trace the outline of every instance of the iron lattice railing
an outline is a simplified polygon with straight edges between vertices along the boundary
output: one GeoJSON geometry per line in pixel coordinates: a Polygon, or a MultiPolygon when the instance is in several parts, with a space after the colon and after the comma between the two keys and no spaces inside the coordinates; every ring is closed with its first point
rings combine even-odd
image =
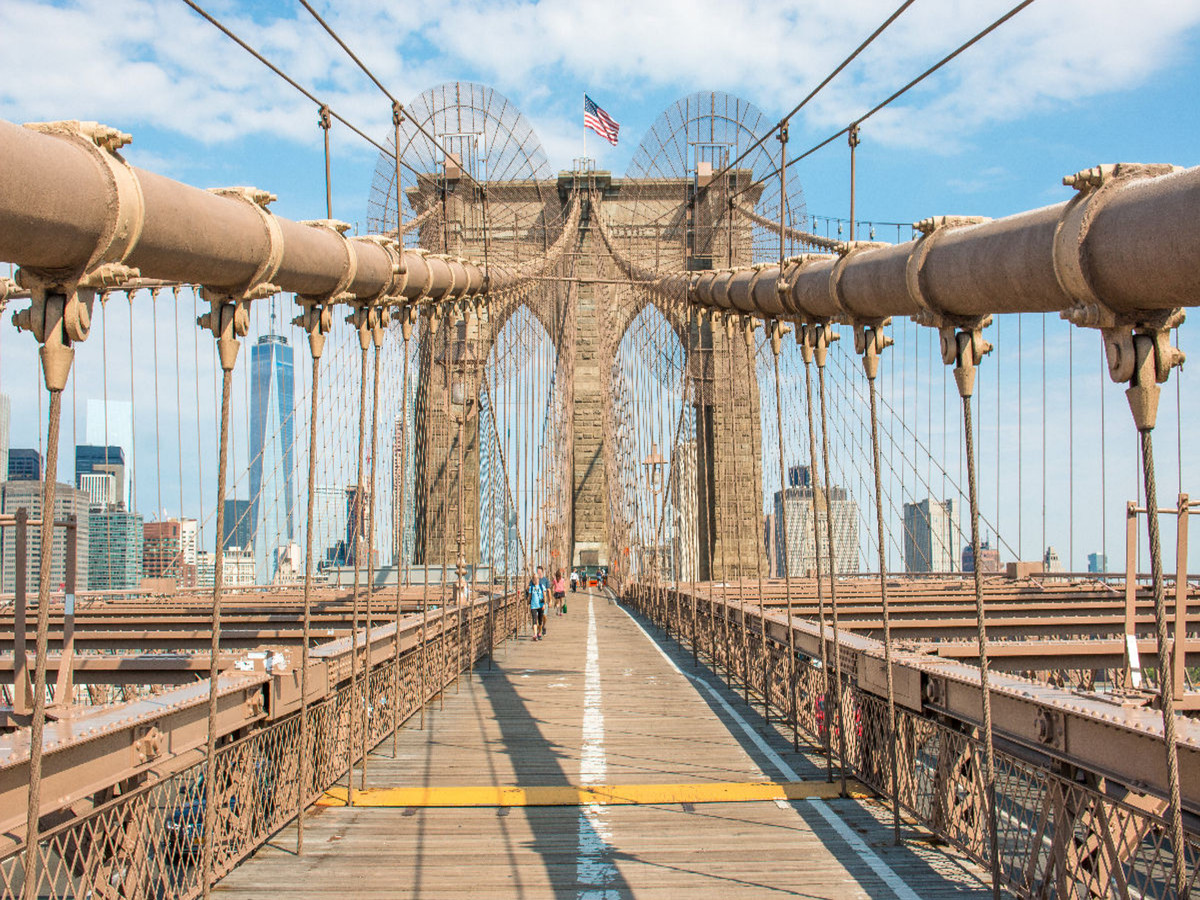
{"type": "MultiPolygon", "coordinates": [[[[1141,808],[998,749],[996,763],[1000,870],[1006,888],[1022,898],[1107,898],[1161,900],[1177,897],[1172,880],[1174,854],[1168,822],[1154,810],[1141,808]]],[[[794,693],[788,683],[787,648],[762,632],[748,616],[750,634],[744,634],[738,610],[718,600],[655,587],[628,586],[624,594],[625,601],[707,659],[715,671],[765,697],[789,724],[795,716],[800,730],[822,748],[830,737],[819,662],[797,652],[794,693]]],[[[896,711],[896,758],[900,806],[919,823],[987,868],[990,864],[982,742],[969,732],[898,707],[896,711]]],[[[856,686],[852,668],[843,665],[841,730],[833,716],[834,760],[840,731],[844,729],[846,766],[861,783],[890,798],[892,784],[886,701],[856,686]]],[[[1200,898],[1200,839],[1190,834],[1184,847],[1189,898],[1200,898]]]]}
{"type": "MultiPolygon", "coordinates": [[[[422,655],[419,645],[401,653],[398,678],[394,657],[381,662],[355,687],[346,685],[308,709],[307,748],[310,761],[307,784],[300,785],[300,716],[295,714],[218,748],[215,760],[217,818],[214,849],[214,877],[218,880],[291,821],[302,807],[306,808],[349,771],[350,748],[360,746],[364,699],[368,713],[367,746],[374,747],[391,734],[393,719],[402,723],[421,709],[419,666],[422,655]]],[[[52,900],[112,898],[183,900],[201,895],[205,762],[199,753],[195,763],[160,780],[143,784],[112,798],[84,816],[42,833],[37,846],[39,878],[36,897],[52,900]]],[[[487,651],[489,625],[495,646],[514,633],[522,620],[516,594],[500,598],[490,624],[487,605],[474,604],[469,628],[458,621],[459,610],[447,610],[451,624],[442,633],[430,634],[426,663],[426,702],[487,651]]],[[[23,847],[0,861],[0,896],[7,900],[21,896],[26,855],[23,847]]]]}

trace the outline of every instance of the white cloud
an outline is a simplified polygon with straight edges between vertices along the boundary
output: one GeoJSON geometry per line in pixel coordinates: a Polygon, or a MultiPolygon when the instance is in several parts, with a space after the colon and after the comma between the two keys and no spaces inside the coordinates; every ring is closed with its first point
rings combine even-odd
{"type": "MultiPolygon", "coordinates": [[[[569,126],[551,121],[566,108],[555,85],[578,80],[635,102],[649,94],[711,88],[735,91],[767,110],[782,111],[807,91],[894,7],[893,0],[848,4],[840,0],[713,0],[614,0],[606,5],[524,0],[417,0],[404,6],[347,0],[324,8],[332,25],[403,101],[440,80],[463,78],[491,82],[527,108],[560,166],[573,154],[569,126]]],[[[313,105],[183,5],[171,0],[71,0],[51,7],[35,0],[5,0],[0,19],[6,49],[0,81],[0,116],[15,120],[87,116],[131,127],[149,123],[212,144],[261,133],[310,143],[316,125],[313,105]]],[[[1200,6],[1168,0],[1144,0],[1133,15],[1122,0],[1056,0],[1032,6],[871,124],[871,141],[893,145],[943,146],[981,127],[1141,83],[1182,50],[1189,30],[1200,24],[1200,6]]],[[[816,130],[840,127],[1009,7],[1010,0],[927,0],[910,10],[809,108],[807,123],[816,130]]],[[[250,16],[238,3],[213,1],[214,13],[306,86],[375,136],[388,132],[388,103],[298,5],[250,16]]]]}

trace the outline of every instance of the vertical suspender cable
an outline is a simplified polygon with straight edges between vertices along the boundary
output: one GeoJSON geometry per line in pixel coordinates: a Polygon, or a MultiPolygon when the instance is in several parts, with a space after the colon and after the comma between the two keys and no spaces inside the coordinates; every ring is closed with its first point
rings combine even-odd
{"type": "MultiPolygon", "coordinates": [[[[395,563],[397,580],[395,610],[395,644],[393,680],[395,701],[393,705],[392,740],[392,754],[394,759],[397,755],[397,735],[399,724],[401,696],[400,627],[403,587],[407,585],[408,566],[405,557],[405,534],[407,523],[408,412],[409,380],[409,341],[411,333],[411,322],[408,309],[401,309],[403,373],[402,378],[401,424],[401,465],[399,481],[394,489],[400,495],[392,498],[398,509],[398,518],[395,537],[396,551],[395,563]]],[[[423,644],[424,633],[420,637],[423,644]]],[[[421,705],[425,701],[422,694],[421,705]]]]}
{"type": "MultiPolygon", "coordinates": [[[[135,382],[134,373],[135,348],[134,348],[132,302],[132,296],[127,293],[127,297],[130,301],[129,336],[130,377],[131,433],[131,502],[130,507],[133,512],[138,511],[137,496],[137,475],[136,456],[137,452],[136,429],[136,405],[134,387],[135,382]]],[[[107,448],[108,438],[106,433],[106,440],[105,461],[109,458],[107,448]]],[[[106,407],[106,423],[107,421],[107,405],[106,407]]],[[[111,559],[108,564],[111,568],[111,559]]]]}
{"type": "Polygon", "coordinates": [[[734,422],[734,405],[736,382],[734,357],[736,352],[731,329],[741,322],[727,318],[726,334],[728,346],[727,351],[730,396],[727,417],[730,440],[728,465],[730,495],[734,505],[734,518],[733,527],[727,530],[727,534],[736,541],[737,551],[739,614],[742,650],[740,665],[745,703],[749,704],[749,640],[745,598],[744,567],[739,521],[742,510],[742,492],[737,489],[737,475],[733,465],[738,443],[736,426],[734,422]]]}
{"type": "Polygon", "coordinates": [[[895,708],[894,681],[892,666],[892,638],[887,587],[887,572],[877,398],[877,380],[879,353],[891,340],[883,336],[882,323],[865,330],[863,362],[868,381],[870,401],[872,452],[874,475],[880,591],[884,632],[885,674],[887,700],[889,765],[891,776],[891,788],[893,812],[893,842],[898,846],[900,842],[900,821],[898,765],[900,756],[898,752],[895,708]]]}
{"type": "Polygon", "coordinates": [[[780,520],[779,524],[784,552],[776,558],[782,558],[785,587],[788,655],[786,671],[788,690],[789,717],[791,722],[794,749],[799,749],[798,724],[799,717],[796,672],[795,636],[793,625],[793,602],[791,576],[790,545],[789,541],[784,449],[782,429],[780,369],[779,362],[784,325],[777,321],[772,324],[771,342],[774,368],[780,497],[780,520]]]}
{"type": "MultiPolygon", "coordinates": [[[[360,616],[360,590],[362,565],[363,531],[362,527],[367,399],[366,394],[367,386],[368,350],[370,339],[367,324],[367,310],[359,308],[351,318],[356,326],[360,344],[360,390],[357,469],[354,498],[350,505],[352,543],[350,549],[354,556],[354,573],[352,598],[351,653],[351,681],[350,712],[347,737],[347,804],[353,806],[353,778],[355,763],[355,746],[354,733],[359,701],[359,668],[358,635],[360,616]]],[[[366,705],[365,693],[362,701],[366,705]]]]}
{"type": "Polygon", "coordinates": [[[1134,366],[1127,395],[1139,436],[1144,484],[1155,620],[1157,663],[1168,785],[1168,822],[1171,836],[1173,878],[1177,895],[1181,897],[1187,894],[1187,848],[1183,826],[1174,689],[1174,680],[1171,673],[1172,650],[1169,635],[1163,570],[1152,437],[1160,392],[1157,378],[1164,367],[1167,371],[1183,362],[1182,354],[1168,346],[1171,356],[1159,349],[1156,336],[1138,333],[1133,336],[1134,366]]]}
{"type": "MultiPolygon", "coordinates": [[[[826,525],[829,565],[829,586],[832,632],[834,647],[834,700],[838,733],[838,744],[840,771],[840,790],[842,797],[847,795],[846,780],[845,727],[842,700],[843,679],[836,591],[837,572],[832,509],[830,459],[826,402],[825,357],[828,347],[824,341],[819,341],[816,350],[816,358],[819,383],[822,441],[822,464],[825,487],[826,513],[826,525]]],[[[827,703],[826,726],[830,726],[827,703]]],[[[825,332],[828,336],[828,327],[824,326],[825,332]]]]}
{"type": "Polygon", "coordinates": [[[988,648],[980,557],[979,515],[977,491],[976,464],[971,403],[976,365],[983,352],[990,348],[984,343],[977,344],[977,333],[960,332],[957,336],[958,346],[955,376],[962,399],[964,439],[969,497],[974,588],[977,619],[977,633],[982,704],[982,733],[985,755],[985,796],[989,821],[990,861],[993,884],[993,896],[999,900],[1001,871],[999,855],[998,826],[998,812],[993,739],[988,648]]]}
{"type": "MultiPolygon", "coordinates": [[[[428,645],[429,581],[429,537],[430,517],[429,513],[430,493],[429,483],[430,455],[430,443],[428,423],[431,382],[429,361],[432,357],[432,340],[431,327],[432,315],[428,315],[423,328],[422,340],[418,347],[418,376],[423,371],[427,374],[423,381],[424,400],[418,413],[422,433],[417,433],[414,427],[414,439],[422,444],[422,485],[414,485],[414,494],[421,490],[421,524],[422,596],[421,602],[422,618],[419,668],[421,699],[421,717],[420,726],[423,730],[426,722],[425,711],[428,700],[428,645]]],[[[414,544],[417,535],[414,531],[414,544]]]]}
{"type": "Polygon", "coordinates": [[[1169,637],[1161,554],[1161,545],[1151,427],[1139,430],[1145,484],[1149,547],[1154,601],[1159,686],[1168,778],[1169,824],[1171,829],[1173,873],[1178,897],[1186,896],[1186,845],[1182,821],[1180,776],[1179,771],[1174,690],[1171,666],[1171,641],[1169,637]]]}
{"type": "Polygon", "coordinates": [[[828,648],[826,638],[824,597],[820,570],[821,548],[816,480],[817,456],[811,385],[812,342],[811,344],[812,326],[807,324],[804,328],[804,340],[803,349],[805,368],[805,381],[810,454],[810,481],[812,501],[812,522],[814,546],[814,572],[817,590],[822,692],[821,698],[823,719],[820,724],[826,757],[826,780],[832,783],[832,747],[829,706],[828,648]]]}
{"type": "MultiPolygon", "coordinates": [[[[39,874],[41,862],[38,843],[40,819],[43,738],[46,701],[46,666],[48,642],[51,573],[55,511],[55,501],[61,409],[61,388],[50,390],[47,426],[47,438],[41,514],[39,557],[38,615],[33,703],[30,731],[30,772],[26,826],[26,846],[23,897],[33,900],[38,897],[39,874]]],[[[15,647],[17,652],[25,654],[25,647],[15,647]]]]}
{"type": "MultiPolygon", "coordinates": [[[[233,367],[236,355],[227,364],[222,353],[222,383],[218,470],[216,545],[214,556],[214,573],[207,723],[204,788],[204,817],[202,859],[202,888],[204,900],[209,898],[213,879],[214,857],[216,833],[216,723],[217,715],[223,574],[225,506],[233,367]]],[[[214,302],[211,315],[215,317],[222,314],[222,309],[214,302]]],[[[232,317],[231,310],[224,313],[232,317]]]]}
{"type": "Polygon", "coordinates": [[[383,309],[371,310],[372,317],[371,327],[374,368],[372,394],[371,458],[367,531],[365,546],[367,571],[365,605],[366,632],[364,643],[364,695],[361,713],[361,764],[360,785],[365,791],[368,752],[370,745],[368,730],[370,722],[370,708],[376,704],[371,703],[371,639],[373,622],[372,609],[372,597],[374,586],[374,544],[375,506],[377,490],[378,424],[378,409],[381,360],[380,351],[386,323],[383,319],[387,312],[383,309]]]}
{"type": "Polygon", "coordinates": [[[315,484],[317,445],[317,428],[320,376],[320,361],[324,340],[320,320],[323,310],[313,309],[310,313],[317,321],[309,324],[310,346],[312,359],[310,429],[307,488],[306,553],[303,606],[303,626],[301,664],[301,705],[299,729],[300,761],[297,818],[297,855],[303,854],[304,832],[304,816],[309,795],[308,710],[308,684],[311,636],[311,598],[313,586],[313,563],[315,484]]]}

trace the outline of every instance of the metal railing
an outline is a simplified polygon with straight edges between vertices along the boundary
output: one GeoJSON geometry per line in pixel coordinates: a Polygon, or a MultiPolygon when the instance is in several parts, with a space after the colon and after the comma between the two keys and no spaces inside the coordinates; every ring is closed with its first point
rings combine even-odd
{"type": "MultiPolygon", "coordinates": [[[[298,712],[217,748],[214,771],[218,812],[214,851],[214,880],[220,879],[346,775],[351,755],[348,748],[362,746],[362,718],[353,712],[368,708],[366,747],[375,747],[391,734],[393,721],[403,723],[463,672],[514,633],[524,619],[517,594],[498,597],[494,610],[486,604],[447,608],[448,614],[470,612],[470,621],[429,634],[427,653],[419,645],[403,651],[397,668],[394,656],[378,661],[368,677],[356,686],[347,683],[308,708],[306,747],[301,747],[298,712]],[[300,784],[301,753],[310,758],[306,783],[300,784]],[[417,668],[425,659],[426,675],[423,683],[417,668]],[[426,687],[426,697],[419,697],[422,682],[426,687]]],[[[117,793],[83,816],[42,832],[37,846],[38,898],[158,898],[184,900],[201,895],[206,763],[201,752],[195,752],[195,762],[163,778],[117,793]]],[[[23,846],[0,861],[0,898],[17,898],[21,892],[27,858],[23,846]]]]}
{"type": "MultiPolygon", "coordinates": [[[[1000,870],[1004,888],[1022,898],[1176,898],[1173,877],[1174,852],[1162,802],[1139,795],[1111,796],[1103,779],[1083,776],[1078,781],[998,748],[996,752],[1000,870]]],[[[623,600],[689,646],[730,683],[747,686],[822,749],[829,739],[844,740],[848,774],[890,799],[891,776],[886,701],[857,686],[853,654],[843,652],[842,735],[824,700],[819,660],[797,653],[794,688],[788,683],[787,646],[761,631],[748,617],[750,635],[744,635],[738,609],[661,587],[629,586],[623,600]]],[[[990,867],[982,741],[969,723],[927,718],[908,709],[896,708],[896,754],[900,806],[920,824],[985,867],[990,867]]],[[[1189,898],[1200,898],[1200,836],[1188,834],[1184,848],[1189,898]]]]}

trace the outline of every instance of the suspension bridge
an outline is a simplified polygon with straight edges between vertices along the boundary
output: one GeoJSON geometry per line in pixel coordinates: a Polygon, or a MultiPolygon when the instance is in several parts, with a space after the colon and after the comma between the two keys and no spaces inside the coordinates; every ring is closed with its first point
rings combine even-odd
{"type": "MultiPolygon", "coordinates": [[[[189,1],[317,105],[327,161],[324,217],[294,222],[270,211],[276,195],[254,187],[203,190],[128,164],[128,133],[91,120],[0,125],[0,293],[3,389],[37,422],[38,450],[13,449],[0,495],[0,884],[4,897],[415,896],[1156,897],[1200,896],[1200,594],[1190,586],[1181,339],[1186,309],[1200,304],[1200,169],[1120,162],[1064,173],[1059,202],[998,219],[939,214],[904,227],[809,213],[787,127],[733,94],[702,92],[678,100],[650,127],[623,176],[580,159],[556,171],[515,104],[484,85],[451,81],[402,104],[358,61],[392,102],[393,132],[372,139],[189,1]],[[328,144],[336,122],[379,149],[364,235],[333,217],[328,144]],[[536,567],[582,575],[535,643],[526,588],[536,567]]],[[[896,94],[817,147],[846,137],[852,165],[861,125],[896,94]]],[[[910,84],[918,83],[1029,4],[1022,4],[910,84]]]]}

